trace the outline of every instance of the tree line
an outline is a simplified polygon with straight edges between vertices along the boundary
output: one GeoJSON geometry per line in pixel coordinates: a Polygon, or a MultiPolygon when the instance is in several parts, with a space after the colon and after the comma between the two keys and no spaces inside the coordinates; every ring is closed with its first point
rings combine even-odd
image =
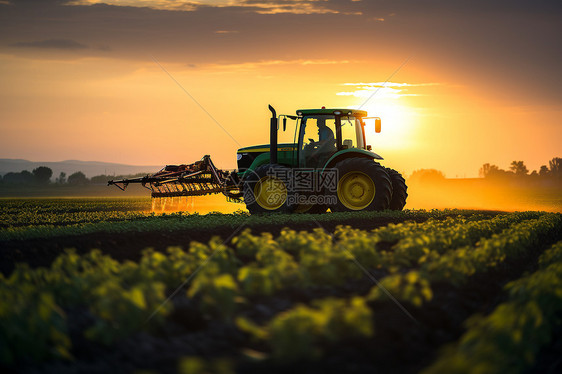
{"type": "MultiPolygon", "coordinates": [[[[88,179],[83,172],[79,171],[68,175],[62,171],[52,183],[53,170],[45,166],[40,166],[31,172],[24,170],[20,172],[10,172],[0,177],[0,184],[5,185],[46,185],[50,184],[65,185],[74,185],[103,184],[112,179],[132,178],[145,176],[147,174],[141,173],[133,175],[121,175],[117,176],[105,175],[99,175],[88,179]]],[[[537,170],[530,172],[523,161],[512,161],[508,170],[501,169],[496,165],[486,163],[479,169],[479,176],[483,178],[492,179],[501,179],[517,177],[522,178],[559,180],[562,179],[562,158],[556,157],[548,161],[548,165],[543,165],[537,170]]],[[[441,171],[434,169],[421,169],[413,172],[409,179],[419,181],[432,181],[444,180],[445,176],[441,171]]]]}
{"type": "Polygon", "coordinates": [[[562,177],[562,158],[556,157],[549,161],[548,165],[542,165],[537,172],[537,169],[530,172],[524,162],[525,161],[512,161],[508,170],[500,169],[498,166],[487,163],[482,166],[479,171],[479,176],[485,178],[494,178],[517,177],[553,178],[558,179],[562,177]]]}
{"type": "MultiPolygon", "coordinates": [[[[556,157],[548,161],[548,165],[543,165],[537,170],[530,172],[523,161],[512,161],[508,170],[501,169],[496,165],[485,163],[479,170],[479,177],[491,180],[516,180],[524,182],[539,181],[544,180],[550,182],[558,183],[562,182],[562,158],[556,157]]],[[[407,180],[419,183],[428,182],[435,182],[444,181],[446,178],[443,172],[435,169],[420,169],[414,171],[407,180]]]]}
{"type": "Polygon", "coordinates": [[[59,185],[74,185],[101,184],[105,184],[108,180],[115,179],[141,177],[147,175],[142,173],[131,175],[109,176],[111,175],[98,175],[88,179],[83,172],[79,171],[73,173],[67,176],[66,172],[60,172],[59,176],[52,182],[53,170],[45,166],[40,166],[31,172],[24,170],[20,172],[10,172],[0,177],[0,185],[28,185],[32,186],[59,185]]]}

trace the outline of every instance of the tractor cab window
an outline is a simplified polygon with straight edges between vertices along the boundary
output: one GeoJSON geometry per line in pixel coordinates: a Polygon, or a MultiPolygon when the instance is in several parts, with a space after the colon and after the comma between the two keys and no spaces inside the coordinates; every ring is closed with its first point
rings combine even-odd
{"type": "Polygon", "coordinates": [[[314,115],[316,116],[305,117],[302,119],[299,139],[299,143],[301,151],[300,164],[301,167],[317,167],[324,164],[337,150],[335,117],[328,115],[314,115]]]}
{"type": "Polygon", "coordinates": [[[361,124],[357,118],[351,116],[347,117],[342,115],[341,120],[342,144],[342,149],[359,148],[364,148],[363,135],[361,124]]]}

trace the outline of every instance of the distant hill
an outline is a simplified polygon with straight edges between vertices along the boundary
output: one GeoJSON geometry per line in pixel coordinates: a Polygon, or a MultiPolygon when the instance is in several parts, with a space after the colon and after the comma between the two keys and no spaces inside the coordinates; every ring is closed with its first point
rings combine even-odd
{"type": "Polygon", "coordinates": [[[79,171],[83,172],[88,178],[101,174],[110,175],[125,175],[141,173],[153,173],[161,169],[165,165],[147,165],[145,166],[89,161],[69,160],[57,162],[39,162],[20,159],[0,159],[0,176],[10,172],[20,172],[27,169],[30,173],[34,169],[40,166],[46,166],[53,170],[52,180],[59,176],[60,172],[65,172],[68,176],[73,173],[79,171]]]}

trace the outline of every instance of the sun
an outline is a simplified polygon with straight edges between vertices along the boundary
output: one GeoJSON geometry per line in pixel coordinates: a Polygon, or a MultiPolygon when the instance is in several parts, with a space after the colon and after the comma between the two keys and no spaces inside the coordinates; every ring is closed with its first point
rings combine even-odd
{"type": "Polygon", "coordinates": [[[394,102],[377,102],[379,103],[370,104],[362,108],[368,112],[369,117],[380,117],[382,124],[382,130],[380,134],[376,134],[374,126],[367,122],[366,131],[366,135],[367,139],[376,139],[377,144],[384,144],[386,148],[403,148],[408,146],[411,138],[413,140],[417,119],[417,115],[415,111],[409,107],[400,103],[394,102]]]}

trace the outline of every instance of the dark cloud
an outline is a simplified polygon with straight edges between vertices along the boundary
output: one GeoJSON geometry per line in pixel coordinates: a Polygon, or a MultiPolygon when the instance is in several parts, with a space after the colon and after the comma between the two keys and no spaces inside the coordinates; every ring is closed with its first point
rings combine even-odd
{"type": "Polygon", "coordinates": [[[345,0],[329,0],[329,3],[336,4],[339,6],[350,6],[359,7],[365,11],[374,11],[378,9],[393,12],[422,13],[454,12],[460,14],[470,13],[470,14],[491,12],[504,14],[513,13],[549,13],[553,11],[560,11],[562,8],[560,1],[556,0],[537,0],[533,1],[523,0],[497,0],[493,1],[485,0],[426,0],[422,1],[412,0],[378,0],[353,2],[345,0]]]}
{"type": "Polygon", "coordinates": [[[28,42],[16,42],[9,45],[13,47],[34,48],[55,49],[68,50],[76,50],[85,49],[89,47],[74,40],[66,39],[46,39],[48,40],[43,40],[28,42]]]}
{"type": "Polygon", "coordinates": [[[112,48],[107,45],[99,45],[101,46],[96,46],[95,49],[101,51],[108,52],[112,51],[112,48]]]}

